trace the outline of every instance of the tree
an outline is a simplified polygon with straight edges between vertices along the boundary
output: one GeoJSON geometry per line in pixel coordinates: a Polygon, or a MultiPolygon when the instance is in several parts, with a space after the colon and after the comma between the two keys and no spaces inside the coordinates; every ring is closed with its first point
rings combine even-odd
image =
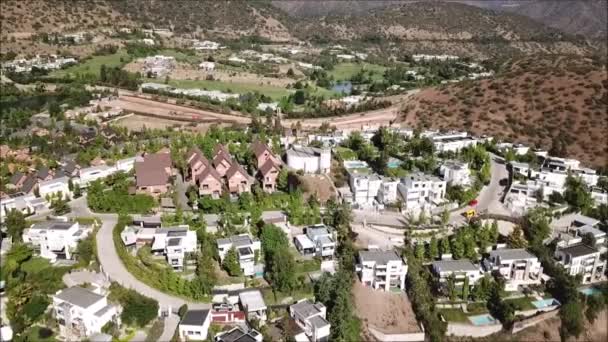
{"type": "Polygon", "coordinates": [[[587,297],[586,304],[585,316],[590,323],[594,323],[594,322],[597,317],[598,313],[602,310],[605,305],[601,296],[596,295],[592,295],[587,297]]]}
{"type": "Polygon", "coordinates": [[[446,226],[449,222],[450,214],[447,209],[444,209],[441,214],[441,222],[442,226],[446,226]]]}
{"type": "Polygon", "coordinates": [[[294,77],[295,75],[294,70],[291,68],[289,68],[286,74],[289,77],[294,77]]]}
{"type": "Polygon", "coordinates": [[[524,236],[522,228],[518,224],[508,236],[507,239],[507,244],[508,244],[510,248],[523,248],[527,247],[527,242],[524,236]]]}
{"type": "Polygon", "coordinates": [[[285,246],[277,250],[273,255],[270,264],[267,264],[268,270],[267,274],[274,291],[291,292],[294,288],[296,280],[295,269],[295,263],[293,254],[285,246]]]}
{"type": "Polygon", "coordinates": [[[450,301],[455,301],[457,296],[456,293],[456,279],[454,274],[452,274],[447,278],[446,285],[446,290],[449,297],[450,301]]]}
{"type": "Polygon", "coordinates": [[[223,264],[222,265],[225,270],[232,276],[240,276],[242,272],[241,271],[240,265],[238,260],[238,256],[235,248],[233,246],[227,253],[224,258],[223,264]]]}
{"type": "Polygon", "coordinates": [[[451,247],[448,238],[444,238],[440,240],[440,250],[441,254],[451,254],[451,247]]]}
{"type": "Polygon", "coordinates": [[[466,301],[468,300],[469,296],[469,278],[467,277],[465,277],[463,281],[462,294],[462,299],[466,301]]]}
{"type": "Polygon", "coordinates": [[[562,306],[559,313],[562,323],[560,333],[565,339],[569,336],[573,336],[578,337],[582,332],[584,328],[584,324],[581,314],[583,310],[582,305],[579,300],[575,300],[567,303],[562,306]]]}
{"type": "Polygon", "coordinates": [[[462,236],[462,234],[460,234],[455,237],[452,238],[451,243],[451,252],[454,259],[458,259],[462,258],[465,254],[465,249],[464,242],[462,236]]]}
{"type": "Polygon", "coordinates": [[[304,91],[302,90],[297,90],[294,95],[294,103],[297,105],[301,105],[305,103],[306,101],[306,95],[304,91]]]}
{"type": "Polygon", "coordinates": [[[594,201],[591,195],[583,181],[578,177],[568,176],[566,180],[564,195],[565,200],[569,206],[576,210],[585,212],[592,208],[594,201]]]}
{"type": "Polygon", "coordinates": [[[6,221],[7,231],[8,234],[11,238],[14,243],[20,242],[22,240],[22,236],[24,229],[28,226],[26,225],[25,216],[21,212],[15,209],[11,209],[8,213],[6,217],[6,221]]]}
{"type": "Polygon", "coordinates": [[[77,252],[79,260],[83,265],[88,266],[93,258],[94,254],[93,243],[92,237],[88,237],[88,238],[82,240],[78,243],[76,252],[77,252]]]}
{"type": "Polygon", "coordinates": [[[283,167],[279,172],[278,176],[277,177],[277,188],[282,191],[287,191],[288,189],[288,183],[289,173],[287,169],[288,168],[283,167]]]}
{"type": "Polygon", "coordinates": [[[415,247],[415,254],[417,259],[420,260],[424,260],[425,250],[424,243],[422,242],[418,242],[415,247]]]}
{"type": "Polygon", "coordinates": [[[432,260],[436,259],[439,255],[439,250],[438,241],[434,235],[430,240],[428,252],[429,258],[431,260],[432,260]]]}

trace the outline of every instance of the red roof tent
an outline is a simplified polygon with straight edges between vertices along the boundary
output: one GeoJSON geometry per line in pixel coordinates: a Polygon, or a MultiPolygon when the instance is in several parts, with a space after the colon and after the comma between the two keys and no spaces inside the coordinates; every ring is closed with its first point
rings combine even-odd
{"type": "Polygon", "coordinates": [[[469,206],[476,206],[478,203],[479,202],[475,199],[474,199],[469,202],[469,206]]]}

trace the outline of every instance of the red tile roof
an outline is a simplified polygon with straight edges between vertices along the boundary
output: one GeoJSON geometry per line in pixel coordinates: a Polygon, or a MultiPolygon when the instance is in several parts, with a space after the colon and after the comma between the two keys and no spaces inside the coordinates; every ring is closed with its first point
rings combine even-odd
{"type": "Polygon", "coordinates": [[[170,154],[166,153],[158,153],[154,154],[149,154],[145,156],[143,162],[135,162],[135,169],[137,185],[139,187],[145,186],[164,185],[168,183],[170,175],[167,173],[166,169],[171,167],[172,163],[170,154]]]}

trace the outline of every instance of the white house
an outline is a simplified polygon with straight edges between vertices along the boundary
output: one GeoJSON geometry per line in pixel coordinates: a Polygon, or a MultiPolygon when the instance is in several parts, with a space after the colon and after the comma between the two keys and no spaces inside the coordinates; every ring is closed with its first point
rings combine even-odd
{"type": "Polygon", "coordinates": [[[382,177],[382,183],[379,190],[378,195],[378,202],[384,204],[394,203],[398,201],[398,192],[397,188],[400,181],[399,179],[387,177],[382,177]]]}
{"type": "Polygon", "coordinates": [[[208,332],[211,322],[211,315],[210,310],[188,310],[180,322],[178,328],[180,339],[184,341],[202,341],[207,339],[208,332]]]}
{"type": "Polygon", "coordinates": [[[405,290],[405,279],[408,271],[408,267],[404,259],[397,254],[394,250],[386,251],[375,249],[367,249],[369,250],[359,252],[358,259],[358,263],[356,267],[357,272],[362,284],[376,289],[381,289],[388,291],[395,289],[405,290]]]}
{"type": "Polygon", "coordinates": [[[214,62],[204,61],[199,64],[199,68],[205,71],[213,71],[215,68],[215,64],[214,62]]]}
{"type": "Polygon", "coordinates": [[[248,290],[239,293],[239,301],[242,309],[246,314],[248,320],[255,319],[259,320],[261,322],[265,322],[267,318],[267,307],[260,291],[258,290],[248,290]]]}
{"type": "Polygon", "coordinates": [[[442,180],[437,177],[420,173],[413,173],[402,179],[402,182],[398,186],[398,190],[399,194],[403,200],[405,210],[410,213],[415,214],[421,211],[430,211],[438,205],[442,203],[444,199],[446,191],[446,181],[442,180]]]}
{"type": "Polygon", "coordinates": [[[308,255],[312,254],[319,257],[329,259],[333,257],[335,251],[336,245],[334,234],[328,227],[322,224],[317,224],[306,228],[306,233],[294,237],[294,244],[299,251],[304,255],[308,255]]]}
{"type": "Polygon", "coordinates": [[[484,267],[488,272],[497,271],[503,276],[506,281],[505,289],[508,291],[516,291],[519,286],[538,284],[541,282],[542,268],[541,264],[537,257],[524,249],[498,249],[490,252],[489,257],[484,260],[484,267]]]}
{"type": "Polygon", "coordinates": [[[537,198],[537,193],[542,190],[542,186],[539,185],[532,181],[528,181],[524,183],[516,182],[513,183],[505,197],[505,206],[510,210],[513,215],[522,216],[530,209],[540,205],[537,198]]]}
{"type": "Polygon", "coordinates": [[[326,320],[327,308],[321,303],[313,303],[306,299],[294,304],[289,307],[289,312],[291,317],[295,322],[303,331],[295,336],[295,340],[298,342],[308,342],[327,341],[329,338],[331,324],[326,320]]]}
{"type": "Polygon", "coordinates": [[[108,170],[110,171],[108,175],[109,175],[115,172],[129,172],[133,170],[136,162],[140,162],[144,160],[141,156],[137,156],[135,157],[126,158],[118,160],[117,160],[114,166],[114,170],[108,170]]]}
{"type": "Polygon", "coordinates": [[[446,134],[432,136],[431,138],[433,141],[436,152],[457,152],[462,149],[469,146],[474,146],[477,144],[478,140],[472,137],[468,136],[466,132],[462,133],[446,134]],[[464,136],[461,135],[464,133],[464,136]]]}
{"type": "Polygon", "coordinates": [[[534,172],[534,171],[528,163],[525,163],[512,161],[510,163],[513,173],[520,175],[524,177],[529,178],[536,177],[537,173],[538,172],[534,172]]]}
{"type": "Polygon", "coordinates": [[[242,273],[246,276],[251,276],[255,275],[255,257],[256,251],[259,253],[261,249],[261,243],[259,240],[251,238],[248,234],[240,234],[242,235],[237,235],[227,238],[217,239],[217,246],[221,262],[223,262],[229,250],[233,248],[235,249],[237,254],[242,273]]]}
{"type": "Polygon", "coordinates": [[[14,195],[9,197],[5,197],[0,199],[0,222],[4,222],[6,215],[13,209],[18,211],[27,216],[28,215],[33,214],[39,209],[41,210],[48,209],[48,205],[45,200],[40,198],[36,198],[32,193],[27,195],[14,195]],[[44,203],[44,207],[40,205],[40,202],[44,203]]]}
{"type": "Polygon", "coordinates": [[[93,291],[79,287],[71,287],[66,289],[59,291],[53,296],[53,311],[60,328],[60,334],[65,340],[70,341],[84,340],[93,335],[101,332],[102,327],[109,322],[113,321],[119,325],[119,311],[117,307],[108,303],[107,296],[102,295],[98,287],[93,291]]]}
{"type": "Polygon", "coordinates": [[[287,151],[287,164],[289,168],[296,170],[302,170],[307,173],[329,173],[331,166],[331,149],[323,149],[311,147],[294,146],[287,151]]]}
{"type": "Polygon", "coordinates": [[[181,226],[177,227],[161,228],[156,229],[152,246],[151,251],[156,254],[165,254],[167,261],[173,269],[184,270],[184,260],[186,253],[193,253],[197,251],[197,237],[196,232],[188,229],[188,226],[181,226]]]}
{"type": "Polygon", "coordinates": [[[478,280],[482,278],[484,274],[479,266],[475,265],[469,260],[464,260],[448,260],[434,261],[432,264],[433,271],[441,285],[445,285],[448,279],[453,276],[456,281],[456,286],[463,286],[465,278],[468,278],[469,287],[476,284],[478,280]]]}
{"type": "Polygon", "coordinates": [[[554,257],[566,270],[570,275],[574,276],[581,275],[583,284],[599,281],[603,280],[603,275],[606,265],[606,260],[601,260],[599,250],[583,243],[578,243],[565,247],[558,247],[555,252],[554,257]]]}
{"type": "Polygon", "coordinates": [[[349,183],[353,196],[353,203],[361,207],[371,207],[375,202],[382,184],[382,179],[370,169],[367,163],[359,160],[350,160],[348,161],[344,161],[344,166],[349,176],[349,183]]]}
{"type": "Polygon", "coordinates": [[[104,178],[112,174],[114,170],[114,168],[110,166],[105,165],[96,166],[87,168],[79,169],[80,186],[86,187],[92,182],[96,180],[104,178]]]}
{"type": "Polygon", "coordinates": [[[24,230],[22,238],[25,243],[30,243],[34,246],[40,249],[40,256],[53,262],[59,259],[71,259],[79,241],[87,237],[89,230],[81,228],[78,222],[50,221],[44,221],[46,222],[36,223],[24,230]]]}
{"type": "Polygon", "coordinates": [[[42,182],[39,183],[39,193],[41,198],[46,198],[47,195],[52,197],[53,196],[57,196],[61,195],[62,199],[66,197],[67,194],[71,199],[72,193],[69,188],[69,178],[66,176],[42,182]]]}
{"type": "Polygon", "coordinates": [[[467,186],[471,184],[471,173],[469,168],[468,163],[461,162],[457,161],[446,161],[440,166],[439,171],[444,181],[452,185],[467,186]]]}

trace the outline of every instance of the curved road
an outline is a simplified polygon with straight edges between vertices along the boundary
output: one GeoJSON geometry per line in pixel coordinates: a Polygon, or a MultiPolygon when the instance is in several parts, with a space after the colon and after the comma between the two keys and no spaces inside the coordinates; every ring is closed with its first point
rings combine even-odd
{"type": "Polygon", "coordinates": [[[193,308],[208,309],[211,305],[207,303],[191,302],[187,301],[181,298],[166,294],[145,284],[134,277],[125,267],[117,253],[115,247],[112,233],[118,219],[118,214],[99,214],[91,212],[86,205],[86,195],[71,202],[72,211],[71,216],[82,217],[93,217],[98,218],[103,222],[96,236],[97,252],[103,272],[109,277],[111,281],[115,281],[124,287],[136,290],[138,293],[157,300],[161,309],[166,309],[170,307],[172,312],[176,312],[182,304],[188,304],[189,308],[193,308]]]}

